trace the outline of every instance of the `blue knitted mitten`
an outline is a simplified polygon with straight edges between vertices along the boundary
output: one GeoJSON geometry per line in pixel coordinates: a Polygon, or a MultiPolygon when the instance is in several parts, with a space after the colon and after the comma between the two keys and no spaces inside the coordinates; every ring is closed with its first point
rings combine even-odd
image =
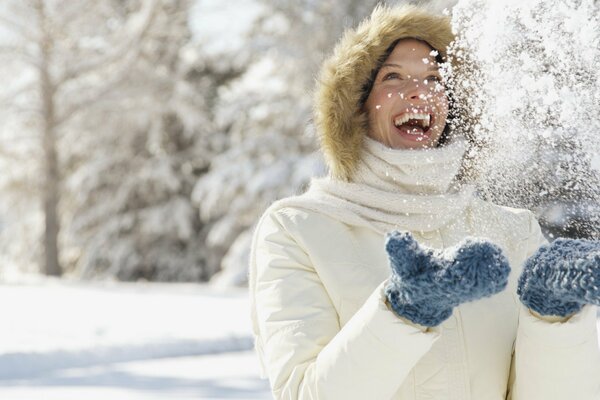
{"type": "Polygon", "coordinates": [[[468,238],[455,246],[441,251],[421,247],[410,233],[401,233],[396,231],[387,235],[386,247],[392,271],[391,277],[385,289],[385,293],[395,313],[417,324],[432,327],[438,325],[451,316],[453,308],[463,303],[490,296],[501,291],[506,287],[510,270],[509,263],[499,247],[485,240],[468,238]]]}
{"type": "Polygon", "coordinates": [[[526,261],[518,282],[517,293],[524,305],[542,315],[551,315],[565,317],[580,311],[585,304],[600,305],[600,242],[591,240],[558,238],[549,245],[542,246],[530,257],[526,261]]]}

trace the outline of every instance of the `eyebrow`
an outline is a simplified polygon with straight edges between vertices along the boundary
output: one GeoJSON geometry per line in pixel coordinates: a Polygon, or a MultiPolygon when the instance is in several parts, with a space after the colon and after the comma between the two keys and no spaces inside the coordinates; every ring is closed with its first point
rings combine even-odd
{"type": "MultiPolygon", "coordinates": [[[[394,67],[403,68],[403,66],[398,64],[392,63],[386,63],[382,65],[381,68],[388,67],[394,67]]],[[[431,66],[426,70],[431,71],[438,71],[439,69],[439,67],[435,66],[431,66]]]]}

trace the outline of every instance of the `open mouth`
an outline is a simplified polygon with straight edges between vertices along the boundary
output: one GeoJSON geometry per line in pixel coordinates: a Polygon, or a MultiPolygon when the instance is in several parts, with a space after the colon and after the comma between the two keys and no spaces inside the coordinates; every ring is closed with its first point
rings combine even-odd
{"type": "Polygon", "coordinates": [[[433,126],[434,118],[433,114],[425,113],[404,113],[395,117],[393,121],[394,126],[402,133],[416,137],[426,135],[430,129],[431,126],[433,126]]]}

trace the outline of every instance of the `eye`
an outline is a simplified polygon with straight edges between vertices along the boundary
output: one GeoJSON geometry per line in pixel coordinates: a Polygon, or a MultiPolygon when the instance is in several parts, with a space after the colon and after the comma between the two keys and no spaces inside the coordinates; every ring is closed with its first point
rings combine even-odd
{"type": "Polygon", "coordinates": [[[399,74],[395,72],[391,72],[386,74],[385,74],[382,80],[383,81],[385,81],[389,79],[396,78],[400,79],[401,78],[399,74]]]}
{"type": "Polygon", "coordinates": [[[427,81],[440,82],[441,82],[441,77],[436,75],[431,75],[426,78],[427,81]]]}

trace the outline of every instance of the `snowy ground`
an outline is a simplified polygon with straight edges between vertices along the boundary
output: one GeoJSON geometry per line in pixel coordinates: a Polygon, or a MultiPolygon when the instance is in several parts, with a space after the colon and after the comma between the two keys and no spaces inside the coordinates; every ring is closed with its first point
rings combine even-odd
{"type": "Polygon", "coordinates": [[[0,400],[22,400],[120,399],[132,400],[177,399],[270,399],[267,381],[259,379],[257,362],[251,350],[252,343],[248,315],[247,291],[243,290],[218,291],[202,285],[121,284],[106,285],[46,281],[39,283],[0,285],[0,300],[4,322],[0,331],[0,400]]]}

